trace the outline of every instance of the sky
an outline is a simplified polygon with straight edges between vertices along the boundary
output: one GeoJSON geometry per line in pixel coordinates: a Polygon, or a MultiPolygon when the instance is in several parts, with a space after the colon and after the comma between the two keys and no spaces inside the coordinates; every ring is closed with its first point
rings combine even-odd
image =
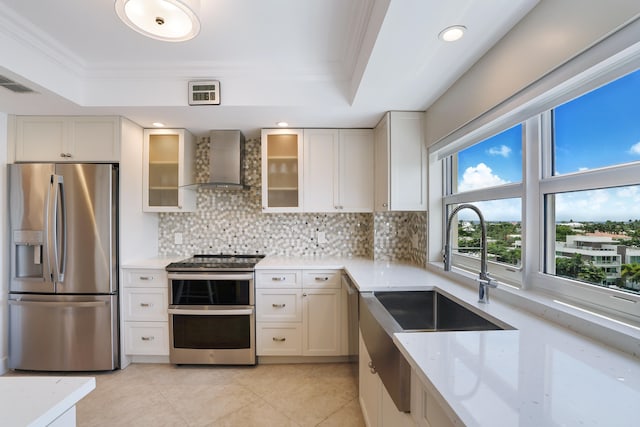
{"type": "MultiPolygon", "coordinates": [[[[556,108],[554,114],[555,175],[559,175],[620,164],[640,161],[640,69],[611,83],[556,108]]],[[[522,181],[522,127],[518,125],[460,152],[458,158],[458,190],[463,191],[522,181]]],[[[626,221],[630,219],[640,219],[640,186],[562,194],[556,198],[556,221],[626,221]]],[[[488,221],[520,221],[520,204],[518,200],[508,200],[479,205],[488,221]]],[[[465,215],[463,219],[472,219],[473,215],[465,215]]]]}

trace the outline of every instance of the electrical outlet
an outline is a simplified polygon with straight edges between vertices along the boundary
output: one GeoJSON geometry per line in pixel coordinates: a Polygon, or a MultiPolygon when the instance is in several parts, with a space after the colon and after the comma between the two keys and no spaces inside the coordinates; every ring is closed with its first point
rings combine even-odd
{"type": "Polygon", "coordinates": [[[317,234],[317,240],[319,244],[322,244],[327,243],[327,240],[325,232],[318,231],[317,234]]]}
{"type": "Polygon", "coordinates": [[[183,244],[183,234],[181,233],[174,233],[174,244],[183,244]]]}

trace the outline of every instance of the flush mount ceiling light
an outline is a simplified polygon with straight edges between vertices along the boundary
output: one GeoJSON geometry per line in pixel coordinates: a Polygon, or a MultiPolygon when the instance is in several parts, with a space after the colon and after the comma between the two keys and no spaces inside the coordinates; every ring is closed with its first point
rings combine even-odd
{"type": "Polygon", "coordinates": [[[466,30],[466,27],[461,25],[451,26],[446,28],[439,33],[438,37],[442,40],[447,42],[451,42],[456,41],[462,38],[466,30]]]}
{"type": "Polygon", "coordinates": [[[288,122],[281,121],[276,123],[276,125],[279,127],[287,127],[289,126],[288,122]]]}
{"type": "Polygon", "coordinates": [[[200,29],[200,24],[196,14],[199,4],[199,0],[115,0],[115,7],[117,15],[123,22],[134,30],[148,37],[164,41],[176,42],[190,40],[198,34],[200,29]]]}

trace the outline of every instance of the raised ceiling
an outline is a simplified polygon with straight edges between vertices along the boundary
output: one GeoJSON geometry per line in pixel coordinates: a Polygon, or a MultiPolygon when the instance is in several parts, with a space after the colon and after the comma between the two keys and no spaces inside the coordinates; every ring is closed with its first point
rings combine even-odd
{"type": "Polygon", "coordinates": [[[249,136],[257,136],[259,128],[272,127],[283,119],[295,127],[374,127],[385,110],[424,110],[537,4],[537,0],[200,0],[201,33],[188,42],[170,43],[146,38],[125,26],[116,16],[113,0],[94,1],[80,0],[0,0],[0,74],[31,88],[37,93],[19,95],[0,87],[0,111],[11,114],[112,114],[124,116],[147,128],[157,120],[171,127],[184,127],[199,135],[211,129],[240,129],[249,136]],[[221,87],[221,106],[189,106],[186,99],[189,80],[219,79],[221,87]],[[463,40],[445,44],[436,37],[443,28],[459,23],[469,28],[463,40]]]}

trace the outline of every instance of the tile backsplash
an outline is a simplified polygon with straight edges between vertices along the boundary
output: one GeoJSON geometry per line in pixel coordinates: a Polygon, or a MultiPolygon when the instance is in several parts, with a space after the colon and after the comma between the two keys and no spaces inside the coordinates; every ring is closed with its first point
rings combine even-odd
{"type": "MultiPolygon", "coordinates": [[[[192,213],[161,213],[159,224],[159,243],[160,255],[175,255],[188,256],[198,253],[259,253],[269,255],[308,256],[359,256],[378,260],[403,261],[422,266],[426,264],[426,212],[338,213],[263,213],[261,206],[261,161],[260,140],[250,138],[245,145],[246,154],[244,167],[245,184],[249,186],[248,190],[224,190],[202,187],[197,189],[197,210],[192,213]],[[182,244],[175,244],[175,233],[182,233],[182,244]],[[324,233],[325,239],[322,243],[318,241],[318,232],[324,233]]],[[[198,143],[196,167],[197,182],[206,182],[208,178],[208,138],[202,138],[198,143]]]]}

